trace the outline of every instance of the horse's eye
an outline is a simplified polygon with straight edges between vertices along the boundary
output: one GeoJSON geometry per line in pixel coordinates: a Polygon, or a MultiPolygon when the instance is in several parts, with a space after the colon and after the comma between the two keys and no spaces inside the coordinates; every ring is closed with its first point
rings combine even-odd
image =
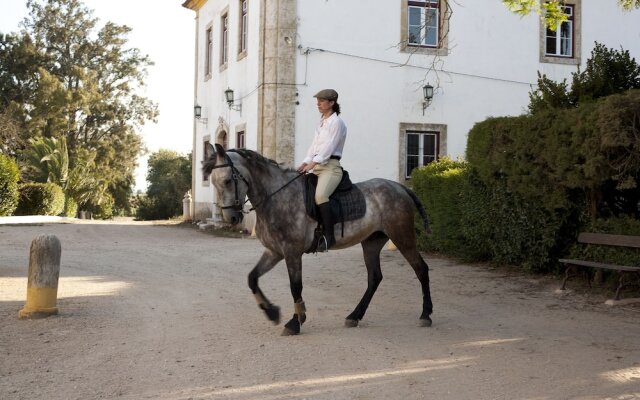
{"type": "Polygon", "coordinates": [[[232,181],[231,179],[226,179],[224,182],[225,185],[230,185],[232,181]]]}

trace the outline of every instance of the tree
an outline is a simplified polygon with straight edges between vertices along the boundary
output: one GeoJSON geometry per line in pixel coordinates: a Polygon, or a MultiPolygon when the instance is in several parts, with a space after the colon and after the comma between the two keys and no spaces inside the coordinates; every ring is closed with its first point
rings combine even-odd
{"type": "Polygon", "coordinates": [[[533,114],[546,110],[558,108],[570,108],[575,107],[582,103],[589,102],[604,97],[634,89],[640,89],[640,65],[631,57],[629,52],[623,49],[617,50],[608,48],[602,44],[596,42],[590,56],[587,61],[585,70],[572,73],[572,84],[568,86],[566,80],[556,82],[539,73],[537,88],[529,94],[530,100],[529,111],[533,114]]]}
{"type": "Polygon", "coordinates": [[[182,214],[182,202],[184,194],[191,188],[191,155],[185,156],[181,155],[174,151],[162,149],[151,155],[148,162],[148,167],[147,180],[149,184],[146,198],[139,207],[137,215],[138,219],[166,219],[182,214]]]}
{"type": "Polygon", "coordinates": [[[108,22],[98,29],[98,21],[79,0],[27,0],[29,15],[22,23],[23,30],[18,34],[0,35],[0,112],[8,115],[23,132],[20,136],[24,141],[15,141],[14,147],[5,151],[15,153],[26,145],[26,138],[66,138],[69,154],[70,170],[80,163],[81,148],[94,154],[95,167],[106,180],[109,193],[119,203],[115,206],[126,208],[134,177],[137,157],[144,152],[142,140],[136,132],[145,122],[157,118],[157,107],[152,101],[135,93],[144,86],[147,67],[153,63],[137,49],[128,49],[126,36],[131,28],[108,22]]]}
{"type": "MultiPolygon", "coordinates": [[[[541,15],[549,29],[555,30],[559,23],[567,19],[567,17],[561,8],[565,0],[553,0],[542,3],[538,0],[502,0],[503,3],[510,11],[522,16],[535,12],[541,15]]],[[[624,10],[628,11],[640,8],[640,0],[618,0],[619,6],[624,10]]]]}

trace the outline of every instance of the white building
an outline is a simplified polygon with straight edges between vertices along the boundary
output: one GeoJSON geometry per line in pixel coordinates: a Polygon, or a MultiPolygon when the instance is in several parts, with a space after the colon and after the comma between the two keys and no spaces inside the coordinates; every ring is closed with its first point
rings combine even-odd
{"type": "Polygon", "coordinates": [[[615,0],[567,0],[565,9],[570,20],[550,36],[536,14],[522,18],[512,13],[498,0],[302,0],[186,0],[182,5],[196,12],[195,36],[196,60],[194,105],[201,106],[201,117],[194,119],[193,146],[193,179],[194,219],[204,219],[212,216],[214,191],[200,170],[205,142],[219,142],[230,148],[247,147],[290,167],[300,163],[311,141],[319,116],[313,95],[323,88],[336,88],[348,133],[342,164],[356,183],[376,176],[403,182],[412,168],[442,156],[464,156],[467,134],[474,124],[491,116],[518,115],[526,111],[532,86],[536,83],[538,70],[556,81],[567,78],[586,62],[596,41],[610,47],[628,49],[633,57],[640,57],[640,11],[623,12],[615,0]],[[434,96],[429,102],[423,99],[423,88],[427,83],[434,87],[434,96]],[[234,103],[230,108],[225,99],[226,89],[233,89],[234,103]]]}

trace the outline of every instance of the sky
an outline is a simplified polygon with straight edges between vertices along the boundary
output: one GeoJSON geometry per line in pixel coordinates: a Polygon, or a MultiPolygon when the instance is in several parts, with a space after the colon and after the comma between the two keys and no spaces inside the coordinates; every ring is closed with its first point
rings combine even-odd
{"type": "MultiPolygon", "coordinates": [[[[136,183],[134,191],[145,190],[147,186],[146,177],[148,155],[162,148],[174,150],[185,155],[191,151],[193,126],[194,57],[195,51],[195,12],[182,7],[183,0],[81,0],[88,9],[93,10],[94,16],[99,19],[97,27],[102,27],[108,21],[133,28],[128,37],[128,48],[138,48],[143,54],[147,54],[156,65],[148,67],[148,74],[146,91],[138,93],[158,103],[159,115],[157,123],[148,122],[140,132],[149,153],[138,160],[139,165],[136,171],[136,183]]],[[[25,0],[0,0],[0,31],[6,33],[20,31],[19,23],[28,15],[25,0]]]]}

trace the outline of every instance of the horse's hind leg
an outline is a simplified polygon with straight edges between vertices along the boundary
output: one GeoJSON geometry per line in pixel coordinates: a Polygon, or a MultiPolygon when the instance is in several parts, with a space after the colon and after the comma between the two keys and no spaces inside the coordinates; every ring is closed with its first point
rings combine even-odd
{"type": "Polygon", "coordinates": [[[394,243],[413,268],[421,284],[423,296],[423,309],[420,318],[421,326],[429,327],[433,324],[430,316],[433,310],[433,306],[430,293],[430,284],[428,266],[418,251],[415,244],[415,238],[412,240],[407,240],[408,244],[402,240],[394,241],[394,243]]]}
{"type": "Polygon", "coordinates": [[[251,290],[255,297],[259,307],[264,311],[268,319],[277,325],[280,321],[280,314],[279,307],[269,302],[269,301],[264,295],[258,285],[258,281],[260,277],[271,270],[283,257],[274,253],[269,250],[265,250],[257,264],[248,276],[248,283],[251,290]]]}
{"type": "Polygon", "coordinates": [[[352,313],[346,317],[345,326],[350,327],[356,327],[361,319],[363,318],[374,294],[383,278],[380,266],[380,251],[388,240],[388,238],[383,232],[376,232],[370,236],[361,243],[363,248],[364,258],[368,274],[368,283],[367,288],[362,298],[352,313]]]}

